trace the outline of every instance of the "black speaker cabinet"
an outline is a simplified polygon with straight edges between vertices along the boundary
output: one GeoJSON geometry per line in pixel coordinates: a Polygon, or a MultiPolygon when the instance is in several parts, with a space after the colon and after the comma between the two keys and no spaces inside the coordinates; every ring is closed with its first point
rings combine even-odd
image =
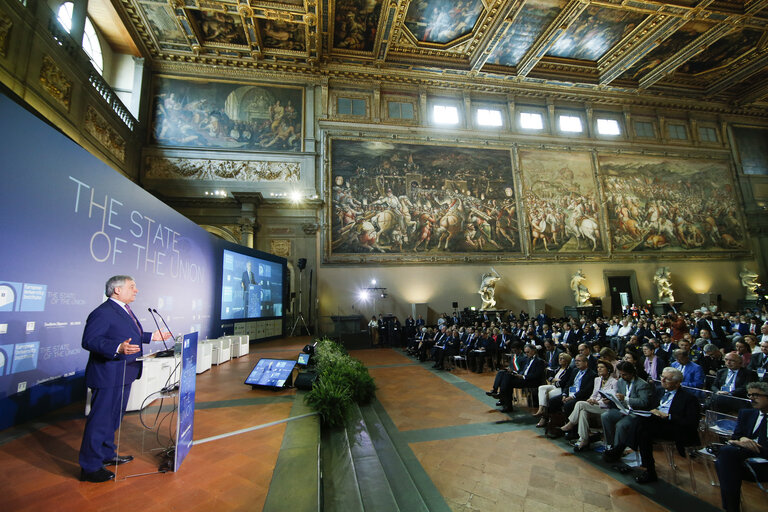
{"type": "Polygon", "coordinates": [[[294,385],[297,389],[306,390],[311,390],[314,382],[317,377],[316,373],[307,371],[298,374],[295,380],[294,385]]]}

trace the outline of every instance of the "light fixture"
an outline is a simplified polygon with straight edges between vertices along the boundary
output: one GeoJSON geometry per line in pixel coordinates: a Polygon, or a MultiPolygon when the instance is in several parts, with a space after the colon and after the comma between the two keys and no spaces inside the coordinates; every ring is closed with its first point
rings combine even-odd
{"type": "Polygon", "coordinates": [[[371,279],[371,285],[375,286],[377,282],[375,278],[371,279]]]}
{"type": "Polygon", "coordinates": [[[297,203],[301,201],[302,197],[302,196],[301,192],[297,191],[292,191],[290,194],[290,198],[293,203],[297,203]]]}
{"type": "Polygon", "coordinates": [[[369,293],[368,290],[360,290],[358,296],[361,301],[367,301],[369,297],[369,293]]]}

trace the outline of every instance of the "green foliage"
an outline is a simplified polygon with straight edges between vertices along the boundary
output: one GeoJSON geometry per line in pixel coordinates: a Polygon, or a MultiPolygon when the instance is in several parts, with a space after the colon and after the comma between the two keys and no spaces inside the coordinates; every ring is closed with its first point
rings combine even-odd
{"type": "Polygon", "coordinates": [[[341,425],[349,407],[353,401],[359,404],[367,404],[374,398],[376,389],[375,382],[362,362],[349,356],[343,346],[329,339],[325,338],[319,340],[315,348],[314,360],[318,378],[311,391],[307,394],[306,401],[310,406],[319,413],[324,423],[330,426],[341,425]]]}

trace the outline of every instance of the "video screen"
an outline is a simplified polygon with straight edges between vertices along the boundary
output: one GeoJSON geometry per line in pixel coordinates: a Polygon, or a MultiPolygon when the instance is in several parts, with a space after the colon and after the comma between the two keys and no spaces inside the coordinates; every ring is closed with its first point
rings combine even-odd
{"type": "Polygon", "coordinates": [[[254,367],[245,381],[246,385],[253,385],[275,387],[283,387],[290,376],[296,364],[295,360],[269,359],[261,359],[254,367]]]}
{"type": "Polygon", "coordinates": [[[283,316],[283,265],[278,263],[236,252],[223,249],[222,272],[221,305],[221,320],[248,319],[283,316]]]}
{"type": "Polygon", "coordinates": [[[301,353],[298,357],[297,364],[300,366],[306,366],[309,364],[310,354],[305,353],[301,353]]]}

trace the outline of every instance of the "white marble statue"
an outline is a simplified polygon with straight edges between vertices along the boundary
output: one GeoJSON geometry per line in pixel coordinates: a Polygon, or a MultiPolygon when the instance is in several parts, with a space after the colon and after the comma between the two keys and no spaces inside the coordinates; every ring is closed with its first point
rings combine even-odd
{"type": "Polygon", "coordinates": [[[588,289],[584,283],[586,279],[581,269],[579,269],[571,278],[570,286],[573,291],[577,306],[587,306],[591,305],[590,299],[591,295],[588,289]]]}
{"type": "Polygon", "coordinates": [[[750,270],[744,265],[739,275],[742,286],[746,289],[745,298],[747,300],[756,300],[758,297],[756,290],[762,285],[757,280],[758,274],[750,270]]]}
{"type": "Polygon", "coordinates": [[[671,282],[671,273],[668,267],[659,267],[654,276],[653,280],[657,288],[657,303],[674,303],[674,295],[671,282]]]}
{"type": "Polygon", "coordinates": [[[493,310],[497,302],[494,297],[495,293],[495,283],[500,280],[501,276],[491,266],[491,272],[483,274],[480,288],[478,292],[482,300],[482,304],[479,310],[493,310]]]}

